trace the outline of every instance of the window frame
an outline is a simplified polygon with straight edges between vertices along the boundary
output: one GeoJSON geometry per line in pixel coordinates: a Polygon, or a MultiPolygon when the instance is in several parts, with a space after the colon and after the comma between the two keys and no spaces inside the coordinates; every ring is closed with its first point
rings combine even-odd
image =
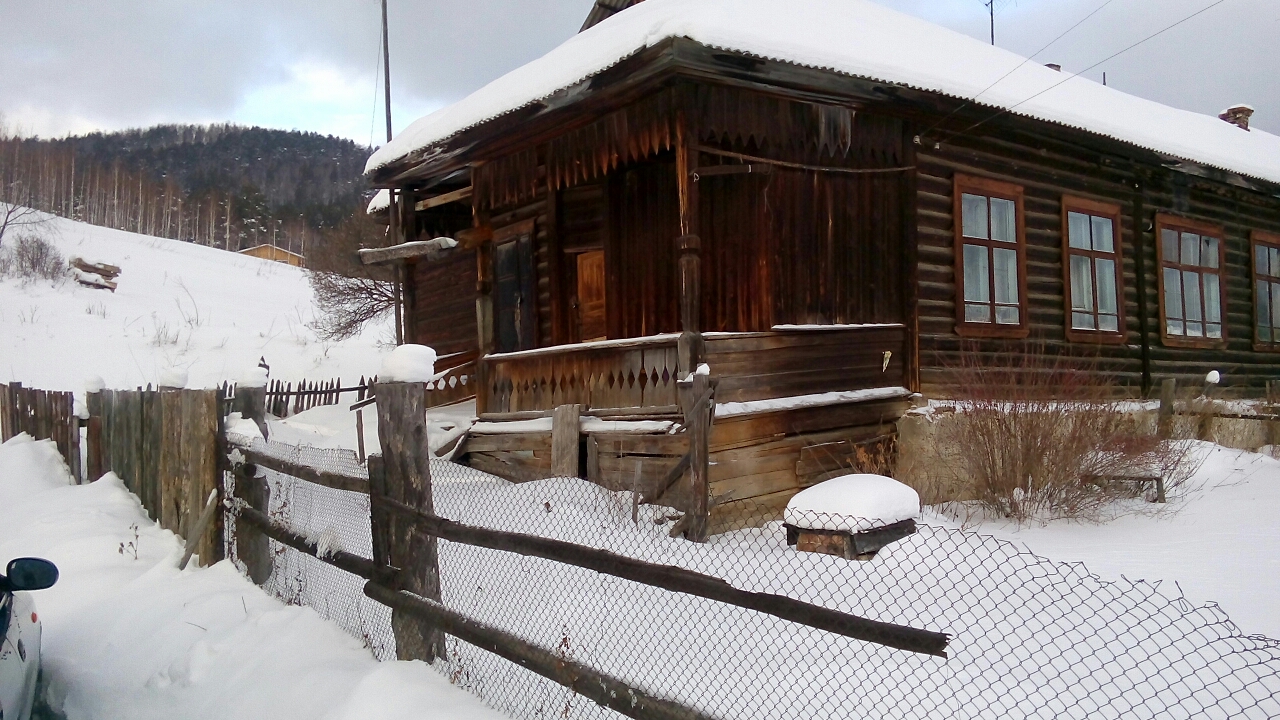
{"type": "MultiPolygon", "coordinates": [[[[1024,190],[1021,185],[957,173],[953,181],[953,254],[955,289],[956,333],[962,337],[989,338],[1027,338],[1030,331],[1029,308],[1027,289],[1024,190]],[[963,197],[966,193],[1012,201],[1015,205],[1016,242],[1012,245],[1017,257],[1019,324],[996,324],[994,314],[990,323],[970,322],[965,319],[964,252],[963,248],[965,244],[975,244],[987,248],[1010,248],[1008,243],[986,239],[969,238],[967,243],[963,233],[963,197]]],[[[991,262],[988,269],[990,288],[994,291],[995,263],[991,262]]]]}
{"type": "MultiPolygon", "coordinates": [[[[1249,261],[1249,276],[1252,286],[1251,290],[1253,301],[1250,315],[1252,319],[1253,347],[1254,351],[1269,352],[1280,352],[1280,340],[1274,339],[1269,342],[1260,340],[1257,333],[1258,281],[1259,276],[1257,272],[1256,261],[1257,246],[1261,246],[1280,249],[1280,234],[1257,230],[1253,230],[1251,234],[1249,261]]],[[[1271,326],[1276,327],[1274,318],[1271,326]]],[[[1275,282],[1274,278],[1270,281],[1275,282]]],[[[1265,276],[1270,278],[1274,276],[1265,276]]]]}
{"type": "MultiPolygon", "coordinates": [[[[1154,235],[1157,258],[1157,289],[1159,301],[1161,343],[1166,347],[1181,348],[1226,348],[1229,336],[1227,297],[1226,236],[1222,226],[1165,213],[1158,213],[1155,218],[1154,235]],[[1166,262],[1164,255],[1163,233],[1165,229],[1211,236],[1218,240],[1218,255],[1219,299],[1221,311],[1222,338],[1202,337],[1198,338],[1168,334],[1168,322],[1165,304],[1166,295],[1164,273],[1165,267],[1175,267],[1180,270],[1187,269],[1203,272],[1206,268],[1166,262]]],[[[1202,293],[1201,302],[1203,312],[1204,300],[1202,293]]]]}
{"type": "MultiPolygon", "coordinates": [[[[1127,342],[1123,253],[1122,246],[1122,207],[1118,204],[1069,195],[1063,195],[1062,200],[1061,220],[1062,224],[1062,254],[1064,289],[1064,322],[1066,339],[1077,342],[1123,344],[1127,342]],[[1072,255],[1080,255],[1095,259],[1114,259],[1116,266],[1115,284],[1117,297],[1118,330],[1114,331],[1080,329],[1072,327],[1072,292],[1070,259],[1072,255]],[[1112,220],[1114,252],[1110,253],[1070,247],[1069,212],[1077,212],[1097,217],[1105,217],[1112,220]]],[[[1095,313],[1096,317],[1096,280],[1094,281],[1095,313]]]]}

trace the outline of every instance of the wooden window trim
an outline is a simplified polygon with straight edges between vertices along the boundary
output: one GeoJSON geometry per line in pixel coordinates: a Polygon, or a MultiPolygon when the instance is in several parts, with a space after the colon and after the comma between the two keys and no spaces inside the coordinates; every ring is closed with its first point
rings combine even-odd
{"type": "Polygon", "coordinates": [[[1122,243],[1122,207],[1117,204],[1068,195],[1063,195],[1061,216],[1062,232],[1064,295],[1064,315],[1065,335],[1069,341],[1093,343],[1124,344],[1127,340],[1123,254],[1122,243]],[[1115,280],[1117,297],[1118,331],[1085,330],[1072,328],[1072,308],[1070,258],[1073,253],[1094,258],[1114,259],[1116,264],[1116,276],[1115,280]],[[1114,253],[1074,249],[1070,247],[1069,234],[1069,212],[1079,212],[1098,217],[1106,217],[1112,219],[1114,236],[1113,243],[1114,253]]]}
{"type": "Polygon", "coordinates": [[[1253,327],[1253,350],[1263,352],[1280,352],[1280,340],[1269,342],[1260,341],[1257,334],[1258,276],[1256,266],[1256,248],[1260,246],[1280,248],[1280,234],[1255,230],[1251,232],[1250,252],[1248,260],[1249,272],[1248,276],[1252,285],[1252,291],[1253,301],[1250,314],[1253,327]]]}
{"type": "MultiPolygon", "coordinates": [[[[987,178],[956,173],[953,183],[953,258],[955,283],[956,333],[962,337],[987,338],[1027,338],[1030,332],[1029,309],[1027,290],[1024,193],[1023,186],[987,178]],[[965,242],[963,234],[962,195],[967,192],[1014,201],[1016,217],[1016,241],[1014,249],[1017,256],[1019,304],[1019,325],[1002,325],[995,323],[981,323],[965,321],[963,249],[965,242]]],[[[971,239],[971,244],[1006,247],[1004,243],[971,239]]],[[[988,272],[994,273],[994,262],[988,272]]]]}
{"type": "MultiPolygon", "coordinates": [[[[1162,344],[1167,347],[1182,348],[1226,348],[1228,337],[1227,278],[1225,260],[1226,236],[1222,226],[1170,214],[1158,213],[1156,217],[1154,233],[1157,256],[1157,289],[1159,300],[1159,319],[1162,344]],[[1220,304],[1222,316],[1222,338],[1195,338],[1168,335],[1165,295],[1164,269],[1166,265],[1163,250],[1163,233],[1165,229],[1211,236],[1219,240],[1219,262],[1218,267],[1220,304]]],[[[1169,263],[1170,266],[1191,269],[1191,266],[1169,263]]]]}

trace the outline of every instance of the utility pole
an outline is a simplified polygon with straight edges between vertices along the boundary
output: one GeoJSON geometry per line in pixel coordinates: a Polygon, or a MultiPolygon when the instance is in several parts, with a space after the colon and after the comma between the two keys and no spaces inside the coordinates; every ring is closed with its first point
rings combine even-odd
{"type": "MultiPolygon", "coordinates": [[[[389,44],[387,0],[381,0],[382,24],[382,39],[384,66],[384,87],[386,130],[386,139],[389,144],[393,137],[391,110],[391,88],[389,58],[389,44]]],[[[402,303],[403,295],[403,272],[400,262],[394,265],[396,276],[394,286],[394,316],[396,340],[397,345],[404,344],[404,328],[402,303]]],[[[400,243],[399,222],[395,188],[388,188],[389,238],[393,246],[400,243]]]]}
{"type": "MultiPolygon", "coordinates": [[[[986,5],[989,9],[990,25],[990,42],[994,47],[995,43],[994,7],[995,0],[987,0],[986,5]]],[[[384,1],[384,7],[385,5],[385,0],[384,1]]]]}

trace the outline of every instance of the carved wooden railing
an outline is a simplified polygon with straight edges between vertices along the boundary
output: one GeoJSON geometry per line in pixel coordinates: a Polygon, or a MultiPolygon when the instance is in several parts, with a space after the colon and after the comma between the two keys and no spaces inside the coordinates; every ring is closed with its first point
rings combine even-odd
{"type": "Polygon", "coordinates": [[[442,357],[436,364],[437,377],[426,385],[426,404],[428,408],[452,404],[476,396],[478,383],[476,354],[474,352],[442,357]]]}
{"type": "MultiPolygon", "coordinates": [[[[706,361],[718,380],[717,401],[738,402],[837,391],[907,385],[906,332],[901,325],[780,327],[768,332],[736,333],[706,333],[706,361]]],[[[481,361],[487,374],[481,412],[547,411],[564,404],[581,404],[586,408],[638,408],[676,405],[677,335],[670,335],[579,344],[487,356],[481,361]]]]}
{"type": "Polygon", "coordinates": [[[643,338],[585,343],[486,356],[482,361],[486,378],[481,410],[485,412],[511,412],[533,410],[549,410],[564,404],[580,404],[587,408],[656,407],[676,405],[677,335],[661,335],[643,338]]]}

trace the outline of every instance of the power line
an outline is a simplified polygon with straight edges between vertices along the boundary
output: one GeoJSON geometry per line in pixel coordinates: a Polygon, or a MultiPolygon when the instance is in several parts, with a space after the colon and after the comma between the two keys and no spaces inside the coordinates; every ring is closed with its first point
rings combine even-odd
{"type": "Polygon", "coordinates": [[[1103,4],[1081,19],[1031,55],[1025,58],[1021,63],[998,78],[978,93],[953,110],[921,134],[925,135],[940,126],[957,113],[961,111],[994,87],[1038,56],[1106,7],[1110,5],[1115,0],[1106,0],[1103,4]]]}
{"type": "Polygon", "coordinates": [[[382,66],[382,35],[379,31],[378,40],[378,48],[377,59],[375,65],[375,81],[371,114],[371,120],[368,147],[373,148],[373,143],[374,131],[376,124],[376,119],[378,102],[379,86],[381,78],[382,66]]]}
{"type": "Polygon", "coordinates": [[[1062,80],[1007,108],[1001,110],[958,133],[949,136],[946,140],[950,140],[970,132],[982,125],[994,119],[1012,111],[1018,107],[1101,65],[1137,47],[1227,1],[1228,0],[1215,0],[1215,2],[1148,36],[1084,69],[1079,73],[1069,75],[1062,80]]]}

